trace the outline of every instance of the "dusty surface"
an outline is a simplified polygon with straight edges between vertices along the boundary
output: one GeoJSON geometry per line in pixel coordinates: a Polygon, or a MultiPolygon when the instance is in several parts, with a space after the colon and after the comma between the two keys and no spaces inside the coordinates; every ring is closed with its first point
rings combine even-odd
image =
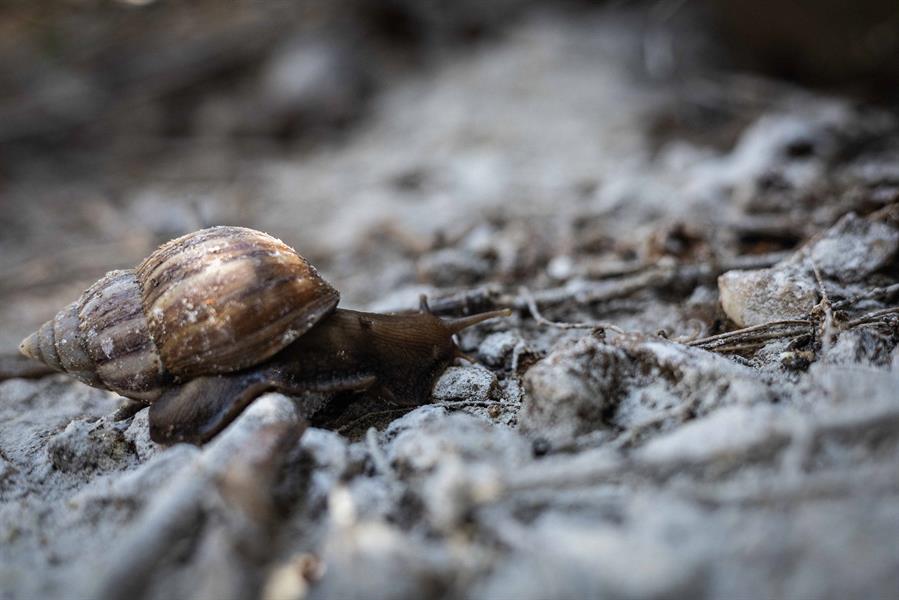
{"type": "MultiPolygon", "coordinates": [[[[632,15],[533,14],[497,36],[399,77],[371,100],[364,118],[336,139],[308,147],[250,147],[202,139],[172,146],[148,160],[101,165],[92,176],[73,177],[41,165],[12,172],[6,184],[0,343],[8,349],[108,269],[132,265],[167,237],[211,223],[247,225],[275,233],[313,261],[342,294],[342,305],[385,310],[413,308],[421,291],[445,314],[492,306],[512,306],[514,317],[466,331],[459,342],[474,362],[450,368],[434,388],[434,404],[406,413],[389,408],[349,421],[337,432],[306,426],[290,399],[268,394],[208,446],[159,447],[148,440],[146,410],[121,421],[113,416],[122,399],[61,376],[0,381],[0,597],[527,598],[891,597],[899,587],[899,328],[896,247],[899,236],[899,129],[893,115],[858,103],[748,77],[686,71],[672,80],[635,77],[628,62],[645,41],[632,15]],[[741,325],[761,327],[727,336],[741,325]]],[[[206,115],[226,114],[235,97],[224,95],[206,115]]]]}

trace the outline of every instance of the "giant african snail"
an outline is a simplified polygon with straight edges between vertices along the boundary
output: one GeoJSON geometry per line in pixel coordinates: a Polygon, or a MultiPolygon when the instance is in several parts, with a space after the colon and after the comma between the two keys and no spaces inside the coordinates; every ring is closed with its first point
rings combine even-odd
{"type": "Polygon", "coordinates": [[[21,343],[21,352],[92,386],[112,390],[124,396],[151,404],[149,416],[151,438],[157,442],[206,441],[232,421],[248,404],[268,389],[295,396],[333,394],[345,391],[367,391],[399,404],[414,406],[428,402],[433,383],[459,353],[452,336],[463,328],[509,312],[497,311],[444,320],[423,309],[417,313],[390,315],[337,309],[339,293],[319,276],[314,267],[280,240],[249,228],[213,227],[182,236],[161,246],[133,270],[110,271],[81,296],[21,343]]]}

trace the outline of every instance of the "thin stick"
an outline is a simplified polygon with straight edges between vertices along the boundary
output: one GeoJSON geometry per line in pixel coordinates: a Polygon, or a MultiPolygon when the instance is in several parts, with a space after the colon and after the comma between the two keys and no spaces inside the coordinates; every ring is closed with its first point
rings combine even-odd
{"type": "Polygon", "coordinates": [[[874,321],[884,316],[891,314],[899,313],[899,306],[895,307],[892,307],[879,310],[868,313],[856,319],[849,321],[848,326],[849,328],[874,321]]]}
{"type": "Polygon", "coordinates": [[[620,333],[624,333],[624,331],[616,326],[605,322],[557,322],[546,319],[539,311],[535,297],[528,288],[522,286],[519,291],[526,301],[528,310],[535,321],[543,325],[549,326],[561,329],[608,329],[620,333]]]}
{"type": "Polygon", "coordinates": [[[765,342],[774,339],[786,339],[799,340],[809,336],[809,334],[796,333],[790,332],[786,334],[781,333],[777,334],[773,334],[765,338],[760,338],[756,340],[744,343],[711,348],[707,350],[722,353],[739,353],[744,351],[757,349],[765,344],[765,342]]]}
{"type": "Polygon", "coordinates": [[[772,328],[782,326],[810,326],[811,322],[807,320],[780,320],[748,327],[725,333],[710,336],[689,342],[685,345],[692,346],[702,346],[721,341],[728,341],[735,338],[744,337],[749,333],[761,331],[767,331],[772,328]]]}
{"type": "Polygon", "coordinates": [[[809,255],[807,257],[816,279],[822,299],[821,301],[813,310],[817,309],[819,306],[823,308],[824,316],[822,342],[825,348],[830,346],[834,342],[836,337],[836,333],[833,322],[833,316],[831,304],[825,287],[822,275],[814,259],[809,255]]]}
{"type": "Polygon", "coordinates": [[[864,300],[890,296],[895,293],[899,292],[899,283],[888,286],[875,288],[865,292],[840,301],[833,304],[833,309],[838,310],[861,301],[864,300]]]}
{"type": "Polygon", "coordinates": [[[358,424],[378,417],[400,413],[407,413],[419,407],[413,406],[411,407],[407,407],[388,409],[380,411],[370,412],[360,416],[347,423],[335,430],[338,434],[343,434],[351,430],[358,424]]]}
{"type": "Polygon", "coordinates": [[[460,401],[458,402],[443,402],[433,403],[432,405],[454,410],[472,407],[477,407],[488,408],[492,406],[503,405],[503,401],[460,401]]]}
{"type": "Polygon", "coordinates": [[[56,370],[42,363],[18,353],[7,352],[9,353],[0,353],[0,381],[13,378],[40,378],[57,372],[56,370]]]}
{"type": "MultiPolygon", "coordinates": [[[[689,263],[668,265],[646,264],[617,273],[584,273],[592,279],[576,282],[571,282],[563,286],[538,290],[532,294],[536,303],[544,308],[575,300],[579,303],[598,303],[628,297],[642,290],[663,287],[674,282],[692,282],[711,281],[725,271],[753,269],[771,266],[785,257],[785,253],[770,253],[772,254],[741,256],[710,263],[689,263]]],[[[461,313],[468,314],[501,308],[510,308],[514,310],[529,310],[528,299],[520,294],[507,293],[494,284],[454,293],[446,296],[430,299],[430,306],[433,314],[444,315],[461,313]]]]}

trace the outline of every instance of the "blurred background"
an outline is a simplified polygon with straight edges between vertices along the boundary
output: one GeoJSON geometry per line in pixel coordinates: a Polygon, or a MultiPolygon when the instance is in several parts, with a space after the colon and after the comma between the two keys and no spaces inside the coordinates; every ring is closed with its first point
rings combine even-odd
{"type": "MultiPolygon", "coordinates": [[[[335,282],[348,306],[389,305],[394,290],[447,289],[484,283],[563,278],[573,256],[588,254],[627,260],[652,251],[633,241],[661,224],[691,221],[695,227],[737,223],[741,182],[755,185],[782,159],[774,144],[791,160],[822,157],[772,181],[819,177],[845,148],[884,149],[899,82],[899,5],[893,0],[798,0],[669,0],[638,2],[538,2],[530,0],[350,0],[279,2],[179,2],[163,0],[10,1],[0,4],[0,342],[7,349],[109,268],[133,266],[159,243],[185,232],[213,224],[238,224],[264,229],[292,244],[335,282]],[[805,113],[814,124],[786,122],[747,138],[748,128],[771,110],[805,113]],[[822,130],[851,141],[833,150],[822,130]]],[[[755,242],[758,249],[782,249],[798,242],[794,234],[775,234],[755,242]]]]}

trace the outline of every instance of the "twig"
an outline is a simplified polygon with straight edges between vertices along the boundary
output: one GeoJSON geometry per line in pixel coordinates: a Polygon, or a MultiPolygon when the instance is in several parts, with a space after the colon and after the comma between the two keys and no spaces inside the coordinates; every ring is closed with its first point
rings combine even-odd
{"type": "Polygon", "coordinates": [[[822,309],[824,315],[824,319],[822,325],[822,343],[825,348],[830,346],[835,340],[836,336],[836,331],[834,325],[832,308],[824,283],[822,275],[814,259],[809,255],[807,258],[811,266],[819,288],[822,299],[812,310],[811,315],[822,309]]]}
{"type": "MultiPolygon", "coordinates": [[[[701,347],[708,346],[715,347],[719,345],[718,342],[722,343],[736,340],[743,341],[747,339],[767,339],[763,336],[775,327],[788,326],[796,327],[800,326],[805,327],[811,326],[811,321],[794,319],[795,320],[781,320],[747,327],[733,331],[698,339],[687,343],[688,346],[701,347]],[[748,335],[757,332],[763,332],[758,336],[750,336],[748,335]]],[[[777,335],[783,335],[787,332],[784,332],[777,335]]]]}
{"type": "MultiPolygon", "coordinates": [[[[686,345],[723,353],[731,353],[746,350],[750,350],[769,340],[795,338],[805,335],[810,335],[809,329],[814,323],[810,320],[783,320],[757,325],[688,342],[686,345]],[[791,326],[787,329],[778,331],[772,331],[781,326],[791,326]]],[[[873,322],[887,315],[899,313],[899,307],[891,307],[868,313],[862,316],[847,322],[843,328],[850,329],[865,324],[873,322]]]]}
{"type": "Polygon", "coordinates": [[[625,333],[621,329],[614,325],[604,322],[559,322],[546,319],[539,311],[536,300],[530,290],[523,286],[519,290],[520,294],[524,297],[529,311],[534,320],[541,324],[561,329],[608,329],[620,333],[625,333]]]}
{"type": "Polygon", "coordinates": [[[39,378],[57,372],[52,368],[26,356],[16,353],[2,353],[0,356],[0,381],[13,378],[39,378]]]}
{"type": "Polygon", "coordinates": [[[431,312],[438,315],[457,314],[471,314],[499,308],[507,307],[506,298],[498,286],[485,286],[467,290],[436,298],[428,298],[431,312]]]}
{"type": "MultiPolygon", "coordinates": [[[[676,283],[682,285],[713,281],[717,276],[726,271],[762,268],[774,264],[785,257],[783,253],[742,256],[719,261],[679,264],[650,264],[624,271],[624,276],[611,276],[607,273],[598,275],[588,280],[572,281],[563,286],[531,292],[534,302],[544,309],[574,300],[581,304],[591,304],[625,298],[645,289],[662,288],[676,283]]],[[[530,310],[528,298],[520,294],[507,293],[497,286],[490,285],[460,292],[430,300],[432,312],[439,315],[480,312],[487,310],[506,308],[517,310],[530,310]]]]}
{"type": "Polygon", "coordinates": [[[392,415],[400,413],[407,413],[419,407],[415,406],[406,407],[387,409],[381,411],[369,412],[356,418],[336,429],[336,433],[340,434],[344,434],[352,430],[361,423],[383,416],[392,415]]]}
{"type": "Polygon", "coordinates": [[[823,300],[828,306],[830,303],[824,283],[822,275],[815,261],[809,256],[808,259],[811,266],[823,300]]]}
{"type": "Polygon", "coordinates": [[[503,405],[504,403],[498,400],[492,401],[471,401],[449,402],[441,402],[433,403],[432,406],[438,406],[452,410],[458,410],[463,408],[476,407],[488,408],[492,406],[503,405]]]}
{"type": "MultiPolygon", "coordinates": [[[[286,450],[294,445],[305,428],[294,403],[283,396],[273,395],[258,399],[223,433],[201,451],[152,497],[137,522],[123,533],[117,551],[101,575],[94,597],[110,599],[127,598],[139,599],[150,595],[153,576],[175,546],[189,540],[207,544],[225,539],[228,544],[213,544],[226,552],[240,548],[266,553],[271,551],[269,526],[272,513],[272,494],[286,450]],[[223,519],[206,519],[218,500],[223,519]],[[217,530],[218,539],[209,538],[217,530]]],[[[239,584],[247,574],[233,573],[230,581],[239,584]]],[[[228,597],[243,595],[230,590],[228,597]]],[[[209,585],[210,579],[199,582],[209,585]]]]}
{"type": "Polygon", "coordinates": [[[848,322],[847,327],[854,327],[874,321],[886,315],[899,313],[899,307],[891,307],[868,313],[848,322]]]}
{"type": "Polygon", "coordinates": [[[811,334],[791,333],[793,332],[771,334],[765,337],[760,337],[753,341],[737,344],[718,347],[707,350],[722,353],[737,353],[757,349],[767,341],[774,339],[791,339],[794,341],[802,340],[806,337],[811,337],[811,334]]]}
{"type": "Polygon", "coordinates": [[[839,310],[863,300],[887,297],[899,292],[899,283],[888,286],[875,288],[865,292],[837,302],[831,307],[835,310],[839,310]]]}

